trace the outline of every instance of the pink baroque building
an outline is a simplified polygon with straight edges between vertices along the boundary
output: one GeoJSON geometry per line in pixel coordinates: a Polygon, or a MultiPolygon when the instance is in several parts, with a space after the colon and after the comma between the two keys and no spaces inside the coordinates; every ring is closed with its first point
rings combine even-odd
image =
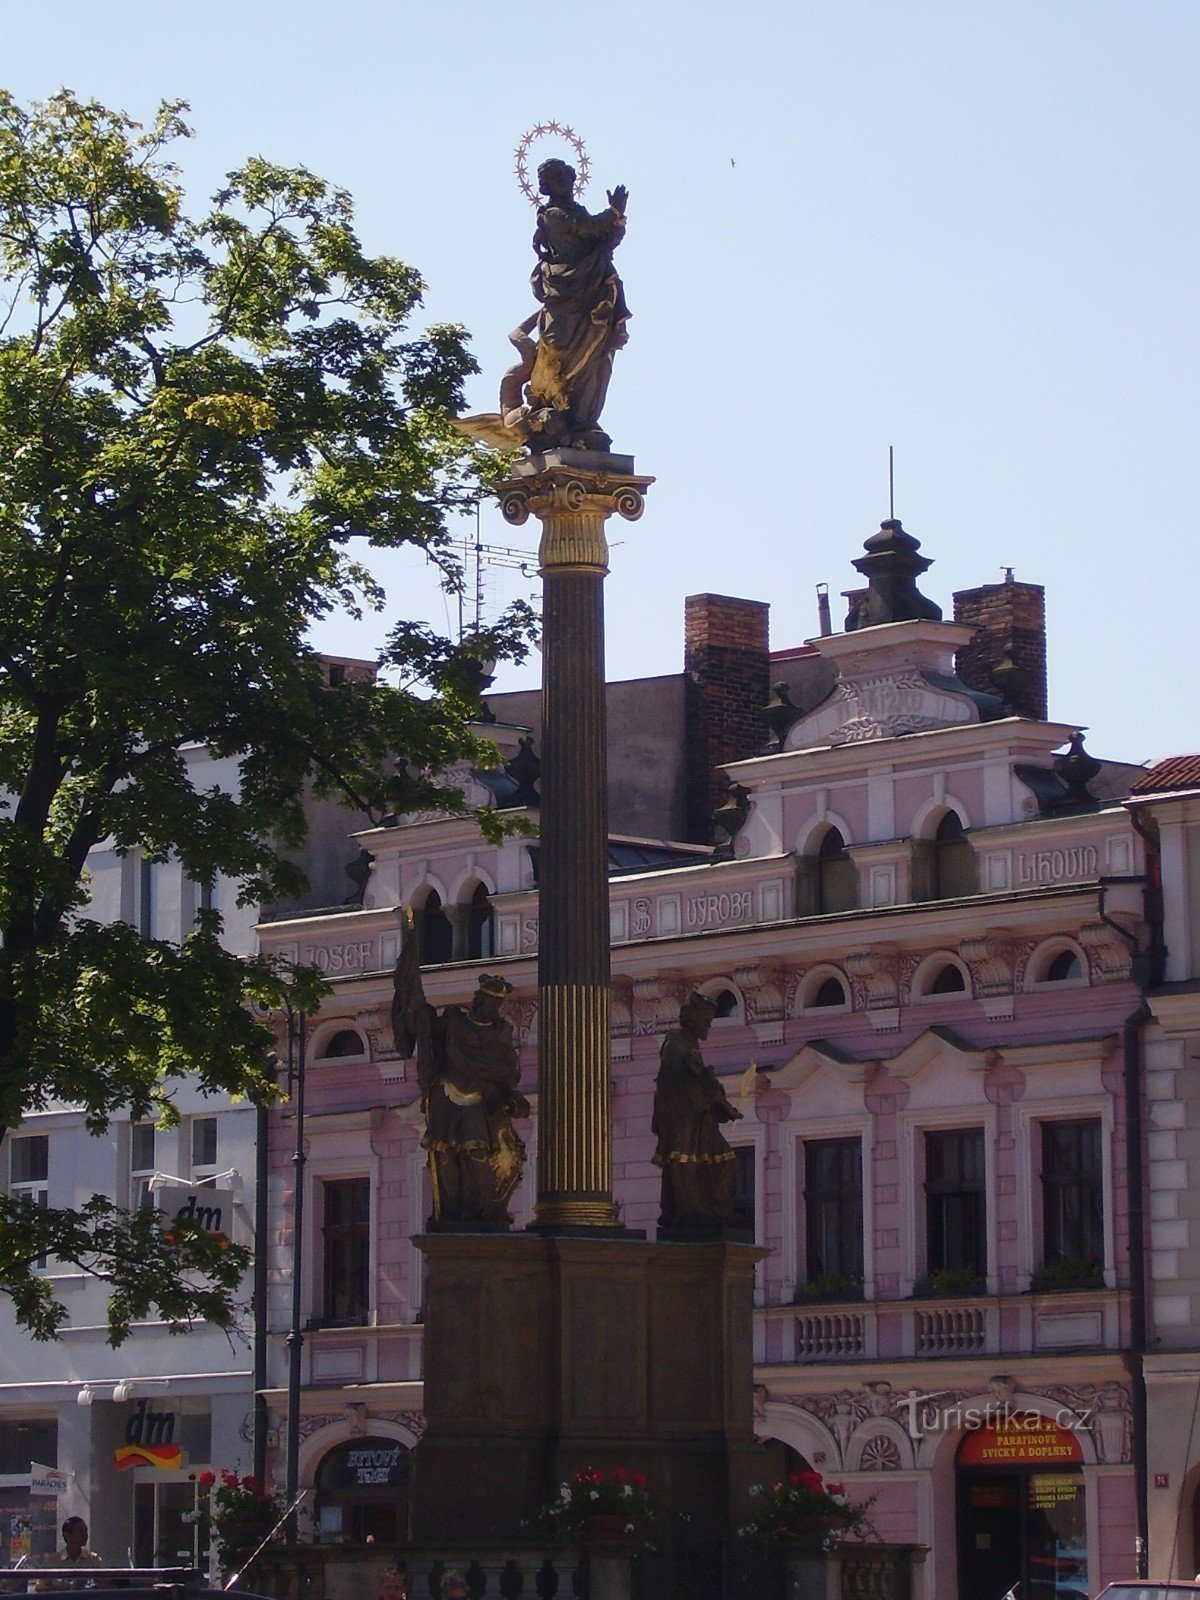
{"type": "MultiPolygon", "coordinates": [[[[924,1595],[997,1599],[1016,1580],[1075,1598],[1134,1570],[1146,1433],[1139,1274],[1163,1263],[1131,1252],[1130,1160],[1143,1152],[1141,1096],[1131,1124],[1125,1084],[1140,1081],[1144,994],[1155,950],[1154,848],[1126,799],[1142,769],[1090,759],[1071,725],[1046,720],[1042,590],[1010,581],[958,595],[950,622],[914,586],[927,562],[898,523],[885,523],[857,564],[868,586],[851,594],[849,626],[794,650],[769,650],[766,605],[705,594],[688,600],[683,675],[609,686],[615,1191],[626,1225],[654,1234],[659,1206],[649,1118],[661,1039],[693,988],[719,1000],[706,1054],[738,1102],[739,1204],[769,1254],[758,1269],[755,1344],[758,1430],[872,1506],[871,1521],[884,1538],[928,1545],[924,1595]]],[[[300,1472],[325,1539],[401,1538],[408,1451],[421,1433],[421,1233],[430,1207],[416,1082],[389,1038],[390,979],[406,911],[415,913],[430,1001],[466,1003],[481,972],[500,970],[515,987],[508,1011],[522,1042],[530,1159],[514,1225],[529,1223],[536,1142],[537,839],[486,844],[468,821],[430,814],[356,834],[342,852],[372,857],[361,904],[283,914],[259,929],[263,951],[321,966],[333,992],[308,1029],[300,1472]]],[[[292,1111],[275,1112],[271,1137],[271,1407],[282,1428],[292,1267],[292,1111]]],[[[536,814],[537,695],[489,697],[504,772],[462,775],[472,799],[536,814]]]]}

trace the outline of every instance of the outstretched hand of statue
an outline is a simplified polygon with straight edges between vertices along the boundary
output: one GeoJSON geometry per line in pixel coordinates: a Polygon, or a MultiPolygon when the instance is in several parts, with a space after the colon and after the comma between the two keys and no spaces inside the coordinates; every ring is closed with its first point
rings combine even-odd
{"type": "Polygon", "coordinates": [[[626,211],[628,192],[627,187],[623,185],[618,185],[612,190],[606,192],[609,204],[615,212],[623,218],[626,211]]]}

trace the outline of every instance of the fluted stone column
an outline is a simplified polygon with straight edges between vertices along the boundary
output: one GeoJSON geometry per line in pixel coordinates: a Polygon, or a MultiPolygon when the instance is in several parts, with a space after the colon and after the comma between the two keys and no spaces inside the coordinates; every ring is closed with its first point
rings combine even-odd
{"type": "Polygon", "coordinates": [[[604,524],[613,513],[634,521],[642,514],[644,489],[654,480],[634,475],[632,458],[565,449],[522,460],[500,490],[502,513],[511,524],[522,524],[533,514],[543,526],[538,559],[543,580],[543,656],[538,965],[539,1109],[538,1190],[534,1226],[541,1230],[615,1228],[617,1220],[612,1194],[610,1047],[610,949],[607,859],[607,795],[603,583],[609,566],[604,524]]]}

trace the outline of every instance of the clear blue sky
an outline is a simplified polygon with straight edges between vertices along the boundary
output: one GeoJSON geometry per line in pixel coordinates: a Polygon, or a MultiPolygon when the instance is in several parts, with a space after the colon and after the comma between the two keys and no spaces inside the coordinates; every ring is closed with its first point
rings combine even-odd
{"type": "MultiPolygon", "coordinates": [[[[429,319],[465,322],[482,366],[471,409],[493,409],[509,331],[529,310],[531,210],[516,188],[512,150],[525,128],[554,117],[582,131],[593,163],[592,209],[616,181],[628,184],[630,228],[619,258],[633,317],[604,416],[615,443],[657,479],[641,523],[620,526],[607,590],[609,671],[625,677],[680,669],[683,596],[705,589],[771,600],[774,643],[787,646],[816,632],[814,584],[849,587],[852,559],[887,511],[887,445],[895,445],[897,512],[936,562],[924,586],[949,611],[951,590],[998,579],[1002,563],[1048,588],[1051,716],[1088,725],[1095,753],[1134,760],[1200,747],[1194,641],[1200,292],[1196,175],[1200,125],[1200,6],[1188,0],[832,0],[704,6],[682,0],[618,0],[595,7],[457,0],[240,0],[6,0],[3,84],[22,100],[65,84],[142,116],[163,96],[188,98],[198,138],[182,152],[188,190],[207,193],[247,153],[310,166],[353,192],[366,245],[402,255],[427,277],[429,319]]],[[[385,566],[390,615],[445,614],[418,561],[402,556],[385,566]]],[[[388,620],[320,634],[323,647],[368,654],[388,620]]],[[[482,535],[502,545],[522,538],[490,511],[482,535]]],[[[492,585],[493,599],[520,591],[511,572],[492,585]]]]}

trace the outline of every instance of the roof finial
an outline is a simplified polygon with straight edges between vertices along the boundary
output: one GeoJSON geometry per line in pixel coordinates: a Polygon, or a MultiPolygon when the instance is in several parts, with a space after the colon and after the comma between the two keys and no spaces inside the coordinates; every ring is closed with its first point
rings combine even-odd
{"type": "Polygon", "coordinates": [[[889,445],[889,520],[895,520],[894,492],[894,446],[889,445]]]}

